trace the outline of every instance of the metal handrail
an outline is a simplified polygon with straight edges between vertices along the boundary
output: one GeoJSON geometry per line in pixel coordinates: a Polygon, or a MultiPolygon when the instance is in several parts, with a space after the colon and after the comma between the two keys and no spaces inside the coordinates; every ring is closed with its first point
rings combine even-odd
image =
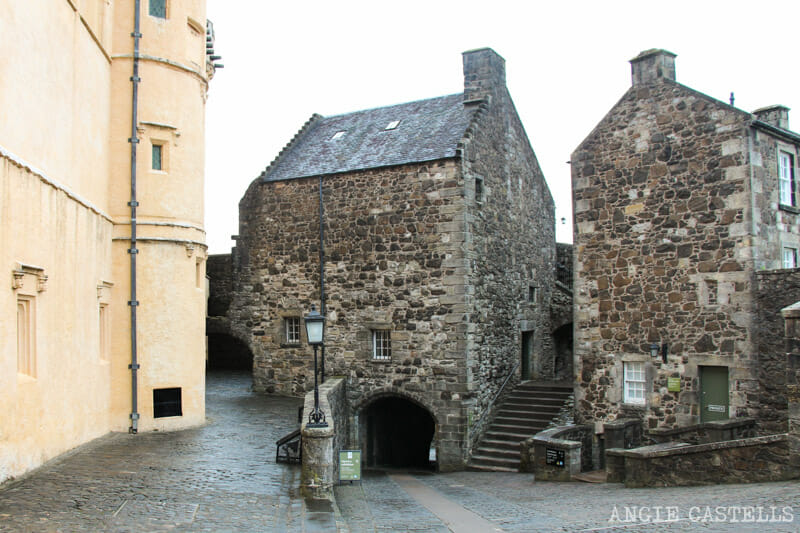
{"type": "MultiPolygon", "coordinates": [[[[503,383],[498,391],[489,403],[485,412],[489,413],[491,410],[494,404],[502,393],[511,378],[515,373],[519,366],[522,361],[518,360],[515,365],[506,377],[503,383]]],[[[470,429],[470,438],[474,434],[474,430],[475,426],[470,429]]]]}

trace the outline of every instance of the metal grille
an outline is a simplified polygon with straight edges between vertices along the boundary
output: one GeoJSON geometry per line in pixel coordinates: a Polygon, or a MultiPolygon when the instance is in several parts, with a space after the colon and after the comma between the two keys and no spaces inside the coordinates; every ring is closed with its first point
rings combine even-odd
{"type": "Polygon", "coordinates": [[[166,18],[166,0],[149,0],[149,14],[152,16],[162,18],[166,18]]]}
{"type": "Polygon", "coordinates": [[[291,317],[289,318],[285,318],[286,343],[291,344],[296,344],[300,343],[300,319],[295,317],[291,317]]]}
{"type": "Polygon", "coordinates": [[[373,360],[391,360],[391,347],[390,330],[373,330],[373,360]]]}

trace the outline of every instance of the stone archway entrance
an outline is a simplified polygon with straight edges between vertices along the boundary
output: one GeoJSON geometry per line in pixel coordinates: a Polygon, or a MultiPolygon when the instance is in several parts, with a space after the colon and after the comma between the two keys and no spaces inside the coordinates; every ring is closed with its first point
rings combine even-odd
{"type": "Polygon", "coordinates": [[[361,415],[362,434],[365,446],[367,466],[376,466],[410,468],[430,468],[434,467],[429,456],[435,430],[435,421],[427,409],[407,399],[397,396],[390,396],[376,399],[364,408],[361,415]]]}
{"type": "Polygon", "coordinates": [[[253,362],[253,355],[248,346],[240,340],[230,335],[223,333],[208,333],[208,356],[207,369],[213,371],[226,370],[230,370],[252,372],[253,362]]]}

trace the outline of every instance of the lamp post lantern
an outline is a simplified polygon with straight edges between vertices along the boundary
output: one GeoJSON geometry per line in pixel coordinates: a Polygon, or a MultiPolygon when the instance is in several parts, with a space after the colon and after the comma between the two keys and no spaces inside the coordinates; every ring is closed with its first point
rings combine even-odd
{"type": "Polygon", "coordinates": [[[319,390],[317,376],[317,347],[324,344],[324,327],[325,317],[317,311],[313,305],[312,306],[310,313],[304,317],[308,343],[313,346],[314,352],[314,407],[309,417],[306,427],[328,427],[325,414],[319,407],[319,390]]]}

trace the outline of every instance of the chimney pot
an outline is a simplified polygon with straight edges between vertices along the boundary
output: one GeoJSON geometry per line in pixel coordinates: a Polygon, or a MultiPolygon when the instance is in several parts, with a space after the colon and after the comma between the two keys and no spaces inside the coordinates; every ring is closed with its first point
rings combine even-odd
{"type": "Polygon", "coordinates": [[[630,60],[632,73],[632,84],[635,86],[653,83],[662,79],[676,80],[675,65],[675,60],[676,54],[662,49],[651,49],[642,52],[634,58],[630,60]]]}

